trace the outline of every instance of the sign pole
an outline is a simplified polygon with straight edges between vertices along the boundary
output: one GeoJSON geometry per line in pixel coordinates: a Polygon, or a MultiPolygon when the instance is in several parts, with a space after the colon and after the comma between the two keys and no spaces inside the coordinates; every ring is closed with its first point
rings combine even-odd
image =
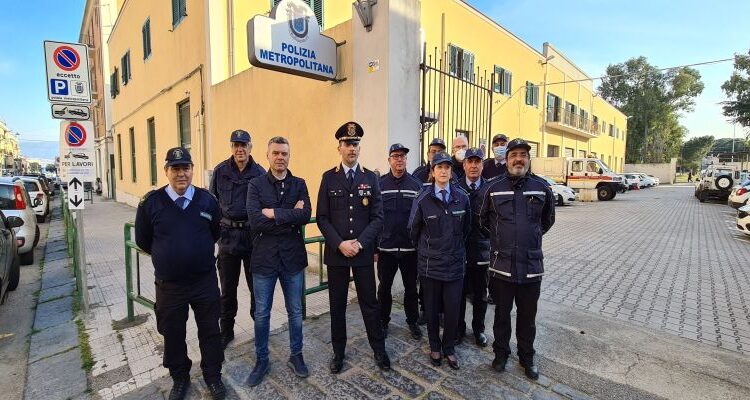
{"type": "Polygon", "coordinates": [[[87,268],[85,248],[84,222],[83,219],[83,210],[73,210],[76,223],[77,242],[79,258],[79,268],[81,288],[82,309],[84,313],[87,313],[89,309],[89,299],[87,279],[87,268]]]}

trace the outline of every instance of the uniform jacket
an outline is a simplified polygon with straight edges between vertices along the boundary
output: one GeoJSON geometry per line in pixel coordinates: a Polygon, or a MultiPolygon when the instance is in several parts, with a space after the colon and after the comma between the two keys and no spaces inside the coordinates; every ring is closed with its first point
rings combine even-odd
{"type": "Polygon", "coordinates": [[[460,184],[460,182],[465,176],[465,172],[463,167],[463,163],[458,161],[454,156],[451,157],[452,163],[452,171],[451,184],[456,183],[460,184]]]}
{"type": "Polygon", "coordinates": [[[531,174],[513,180],[507,174],[489,182],[483,193],[482,204],[480,208],[480,226],[489,235],[491,242],[491,261],[489,271],[497,278],[516,283],[536,282],[541,280],[544,273],[542,245],[542,235],[548,231],[555,222],[554,197],[546,181],[531,174]]]}
{"type": "Polygon", "coordinates": [[[490,158],[483,162],[483,169],[482,176],[486,179],[490,179],[505,175],[507,171],[507,163],[497,164],[494,158],[490,158]]]}
{"type": "Polygon", "coordinates": [[[412,172],[412,176],[418,180],[423,183],[427,183],[428,181],[429,176],[430,168],[429,164],[425,164],[418,167],[412,172]]]}
{"type": "Polygon", "coordinates": [[[361,266],[372,265],[377,238],[383,228],[383,205],[377,176],[372,172],[359,166],[354,178],[354,182],[350,185],[344,173],[344,169],[339,165],[323,174],[318,194],[316,216],[317,224],[325,239],[324,263],[328,265],[335,266],[361,266]],[[363,247],[355,257],[350,258],[343,255],[338,249],[340,242],[356,238],[363,247]]]}
{"type": "Polygon", "coordinates": [[[243,229],[232,228],[226,225],[227,220],[236,221],[247,221],[246,203],[248,184],[253,178],[263,175],[266,171],[250,157],[246,167],[241,173],[232,157],[218,164],[213,172],[209,190],[218,200],[221,210],[221,214],[224,221],[222,225],[221,238],[219,242],[219,251],[241,256],[250,254],[252,248],[250,232],[247,226],[243,229]]]}
{"type": "Polygon", "coordinates": [[[488,181],[481,177],[479,179],[480,185],[478,189],[472,191],[465,179],[460,182],[462,188],[469,196],[472,212],[471,220],[472,218],[471,230],[466,242],[467,256],[467,267],[482,266],[487,267],[489,263],[490,240],[486,232],[481,230],[479,226],[479,216],[482,200],[482,194],[488,186],[488,181]]]}
{"type": "Polygon", "coordinates": [[[409,232],[410,238],[417,248],[418,260],[418,275],[442,281],[453,281],[464,277],[466,251],[465,242],[471,229],[471,210],[468,195],[455,184],[450,184],[450,200],[447,209],[442,200],[435,196],[433,184],[424,188],[413,204],[409,219],[409,232]]]}
{"type": "Polygon", "coordinates": [[[390,171],[388,174],[381,176],[379,182],[383,201],[384,217],[383,227],[378,244],[378,251],[396,254],[416,251],[408,235],[408,220],[412,204],[422,189],[422,182],[407,173],[396,179],[390,171]]]}
{"type": "Polygon", "coordinates": [[[135,224],[135,237],[137,245],[144,251],[151,255],[156,278],[168,281],[190,281],[211,272],[215,272],[214,244],[219,239],[219,227],[220,211],[215,198],[205,189],[195,187],[195,194],[184,210],[177,206],[163,187],[146,194],[137,209],[135,224]]]}
{"type": "Polygon", "coordinates": [[[284,180],[277,180],[270,171],[265,174],[254,179],[248,185],[247,205],[249,225],[254,234],[253,249],[251,260],[253,274],[269,275],[275,271],[291,275],[300,271],[308,265],[302,227],[309,222],[311,214],[311,204],[305,180],[294,176],[289,170],[284,180]],[[274,219],[268,218],[261,213],[264,208],[274,209],[274,219]],[[295,208],[296,203],[301,200],[304,204],[302,209],[295,208]]]}

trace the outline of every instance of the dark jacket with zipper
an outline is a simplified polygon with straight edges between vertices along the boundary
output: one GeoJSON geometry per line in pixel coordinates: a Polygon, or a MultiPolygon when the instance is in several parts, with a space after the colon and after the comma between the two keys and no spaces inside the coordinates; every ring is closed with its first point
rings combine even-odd
{"type": "Polygon", "coordinates": [[[422,183],[406,172],[399,178],[395,178],[390,171],[389,173],[380,177],[380,187],[383,200],[384,216],[383,228],[378,243],[378,251],[397,255],[403,252],[412,252],[416,251],[409,237],[407,226],[410,212],[414,201],[422,189],[422,183]]]}
{"type": "Polygon", "coordinates": [[[317,225],[325,238],[324,263],[330,266],[365,266],[374,264],[374,256],[377,238],[383,227],[383,205],[377,176],[372,172],[358,165],[352,185],[344,174],[344,169],[339,165],[324,173],[318,194],[316,214],[317,225]],[[343,240],[357,239],[363,247],[356,256],[350,258],[343,255],[338,248],[343,240]]]}
{"type": "Polygon", "coordinates": [[[489,181],[483,195],[480,210],[480,226],[490,238],[491,245],[490,276],[514,283],[525,283],[541,281],[544,271],[542,245],[542,235],[552,227],[555,221],[554,197],[546,181],[529,173],[521,178],[512,178],[507,175],[489,181]]]}
{"type": "Polygon", "coordinates": [[[489,237],[486,232],[482,231],[479,226],[479,216],[482,200],[482,193],[488,186],[488,181],[480,176],[478,181],[480,184],[476,190],[472,190],[464,178],[461,182],[461,188],[468,193],[471,205],[472,213],[471,219],[472,219],[471,230],[466,241],[467,257],[467,267],[481,266],[486,267],[489,265],[490,255],[490,242],[489,237]]]}
{"type": "Polygon", "coordinates": [[[254,236],[251,260],[253,274],[268,275],[277,272],[291,276],[304,269],[308,264],[302,228],[309,222],[311,214],[311,204],[305,180],[294,176],[289,170],[284,180],[278,180],[270,171],[254,179],[248,184],[247,203],[248,221],[254,236]],[[264,216],[261,211],[266,208],[274,209],[274,219],[264,216]],[[304,203],[302,209],[294,208],[300,199],[304,203]]]}
{"type": "Polygon", "coordinates": [[[409,233],[412,243],[417,247],[418,261],[418,274],[432,279],[443,281],[452,281],[463,278],[465,271],[466,248],[465,243],[471,229],[471,209],[469,199],[466,193],[455,184],[450,184],[450,200],[447,206],[434,194],[434,185],[426,186],[414,202],[409,216],[409,233]]]}

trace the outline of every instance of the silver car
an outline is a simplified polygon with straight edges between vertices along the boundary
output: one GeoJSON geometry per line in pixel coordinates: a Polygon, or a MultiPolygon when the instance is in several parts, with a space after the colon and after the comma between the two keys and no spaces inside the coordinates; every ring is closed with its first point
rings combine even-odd
{"type": "Polygon", "coordinates": [[[33,207],[38,206],[42,203],[39,199],[32,200],[25,188],[24,183],[20,178],[16,177],[11,178],[3,177],[0,180],[0,208],[7,217],[15,216],[21,218],[24,223],[19,227],[14,229],[18,246],[18,251],[22,265],[29,265],[34,263],[34,249],[38,243],[40,236],[40,231],[37,223],[37,219],[33,207]]]}

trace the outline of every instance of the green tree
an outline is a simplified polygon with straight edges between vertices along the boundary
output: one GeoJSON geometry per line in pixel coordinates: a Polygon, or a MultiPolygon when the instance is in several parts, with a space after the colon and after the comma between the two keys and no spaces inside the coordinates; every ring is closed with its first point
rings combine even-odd
{"type": "Polygon", "coordinates": [[[47,164],[45,167],[45,171],[49,172],[50,173],[55,173],[57,170],[56,166],[53,164],[47,164]]]}
{"type": "Polygon", "coordinates": [[[683,167],[692,170],[698,170],[703,159],[713,147],[716,139],[712,136],[708,135],[699,137],[692,138],[685,142],[682,148],[680,164],[683,167]]]}
{"type": "MultiPolygon", "coordinates": [[[[733,122],[739,124],[744,127],[750,127],[750,51],[747,55],[736,55],[734,63],[734,70],[729,79],[721,87],[730,100],[723,102],[723,114],[733,122]]],[[[748,132],[747,139],[750,140],[750,132],[748,132]]]]}
{"type": "Polygon", "coordinates": [[[654,163],[668,162],[671,158],[679,155],[682,142],[687,130],[679,124],[680,113],[693,111],[695,99],[704,88],[699,71],[691,68],[681,68],[662,71],[647,62],[647,58],[642,57],[632,58],[623,63],[607,66],[607,74],[599,88],[599,94],[622,112],[630,117],[628,121],[628,139],[626,153],[626,162],[631,163],[641,162],[654,163]]]}
{"type": "MultiPolygon", "coordinates": [[[[716,140],[710,151],[712,153],[732,153],[732,138],[721,138],[716,140]]],[[[747,151],[748,147],[744,140],[740,139],[734,139],[734,151],[739,152],[747,151]]]]}

